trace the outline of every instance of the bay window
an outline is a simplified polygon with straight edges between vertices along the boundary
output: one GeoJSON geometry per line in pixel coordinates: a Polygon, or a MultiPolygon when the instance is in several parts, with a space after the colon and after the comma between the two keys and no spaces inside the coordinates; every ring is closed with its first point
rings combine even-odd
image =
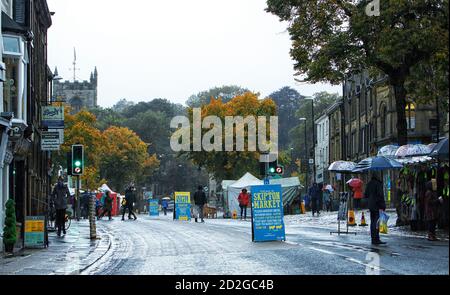
{"type": "Polygon", "coordinates": [[[27,73],[28,55],[25,43],[21,37],[15,36],[3,35],[3,61],[6,67],[6,77],[3,89],[3,112],[10,112],[14,113],[14,118],[25,121],[26,123],[27,86],[27,73]]]}

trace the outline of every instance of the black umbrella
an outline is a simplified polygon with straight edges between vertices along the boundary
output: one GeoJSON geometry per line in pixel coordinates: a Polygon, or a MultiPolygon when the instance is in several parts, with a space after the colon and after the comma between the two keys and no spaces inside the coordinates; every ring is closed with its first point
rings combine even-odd
{"type": "Polygon", "coordinates": [[[448,138],[444,138],[446,139],[441,140],[433,149],[430,154],[431,157],[437,158],[443,160],[448,160],[449,158],[449,151],[448,138]]]}

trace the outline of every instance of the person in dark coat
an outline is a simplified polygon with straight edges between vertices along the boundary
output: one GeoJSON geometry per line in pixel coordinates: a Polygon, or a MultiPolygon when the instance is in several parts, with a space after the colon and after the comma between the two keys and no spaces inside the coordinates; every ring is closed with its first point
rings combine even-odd
{"type": "Polygon", "coordinates": [[[101,215],[100,215],[98,219],[100,219],[107,214],[108,214],[109,220],[112,220],[112,213],[113,199],[110,195],[110,192],[106,190],[105,195],[103,207],[103,211],[101,215]]]}
{"type": "MultiPolygon", "coordinates": [[[[198,190],[195,192],[194,197],[194,201],[197,208],[198,213],[202,223],[204,223],[203,208],[204,206],[207,202],[207,198],[205,193],[203,190],[203,186],[198,186],[198,190]]],[[[198,222],[198,219],[196,214],[195,218],[195,222],[198,222]]]]}
{"type": "Polygon", "coordinates": [[[380,241],[379,230],[377,227],[378,220],[380,216],[380,211],[384,211],[386,208],[385,200],[384,199],[383,186],[375,172],[367,185],[364,196],[368,199],[368,204],[370,212],[371,226],[370,224],[372,244],[376,245],[385,244],[387,243],[380,241]]]}
{"type": "Polygon", "coordinates": [[[312,217],[317,212],[318,217],[320,213],[319,202],[321,197],[321,193],[317,183],[314,183],[310,188],[308,194],[310,198],[311,203],[312,217]]]}
{"type": "Polygon", "coordinates": [[[131,186],[126,189],[125,196],[126,204],[124,208],[123,207],[122,217],[122,221],[124,221],[124,218],[126,211],[127,208],[129,212],[128,215],[128,219],[132,219],[132,215],[135,221],[137,218],[134,212],[134,203],[135,201],[134,188],[135,187],[131,186]]]}
{"type": "Polygon", "coordinates": [[[425,220],[428,224],[428,241],[438,241],[436,234],[436,228],[437,222],[439,218],[438,216],[439,212],[439,207],[443,202],[442,197],[438,197],[436,189],[436,185],[433,186],[433,181],[426,182],[426,190],[424,202],[424,208],[425,220]]]}
{"type": "Polygon", "coordinates": [[[61,237],[61,230],[65,236],[66,233],[65,226],[65,220],[67,205],[67,201],[70,197],[70,193],[68,187],[64,183],[63,177],[59,177],[58,182],[54,188],[52,195],[52,201],[54,205],[56,212],[56,217],[55,224],[57,228],[57,235],[61,237]]]}

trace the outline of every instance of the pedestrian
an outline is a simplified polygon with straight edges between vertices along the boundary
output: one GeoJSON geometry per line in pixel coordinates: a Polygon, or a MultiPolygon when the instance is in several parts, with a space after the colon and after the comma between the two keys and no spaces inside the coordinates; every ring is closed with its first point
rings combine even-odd
{"type": "Polygon", "coordinates": [[[95,210],[97,219],[98,219],[101,213],[102,205],[101,200],[100,200],[97,198],[95,198],[95,210]]]}
{"type": "Polygon", "coordinates": [[[241,210],[240,211],[240,217],[241,221],[244,215],[244,220],[246,220],[247,214],[247,208],[249,204],[249,201],[250,197],[248,193],[247,189],[244,188],[239,195],[238,198],[239,205],[241,210]]]}
{"type": "Polygon", "coordinates": [[[308,193],[311,203],[312,216],[314,216],[316,212],[318,217],[320,214],[320,209],[318,208],[320,196],[320,191],[317,183],[313,183],[308,192],[308,193]]]}
{"type": "Polygon", "coordinates": [[[55,207],[56,213],[56,217],[55,224],[57,228],[57,233],[58,237],[61,237],[61,230],[65,236],[66,233],[65,226],[65,220],[67,205],[67,201],[70,197],[70,193],[68,187],[64,183],[64,179],[61,177],[58,178],[58,183],[56,184],[52,193],[52,201],[55,207]]]}
{"type": "Polygon", "coordinates": [[[373,172],[372,178],[367,185],[364,196],[368,199],[368,204],[370,212],[370,217],[371,223],[370,227],[371,231],[371,236],[372,244],[376,245],[385,244],[387,243],[380,241],[379,230],[377,225],[380,215],[380,211],[385,211],[386,207],[384,197],[382,181],[378,178],[377,172],[373,172]]]}
{"type": "Polygon", "coordinates": [[[431,179],[433,180],[426,183],[426,190],[424,202],[425,210],[425,219],[428,224],[428,235],[427,239],[430,241],[438,241],[436,234],[436,227],[438,219],[439,207],[443,202],[443,197],[438,197],[437,190],[436,179],[431,179]]]}
{"type": "Polygon", "coordinates": [[[162,208],[165,216],[167,216],[168,203],[167,199],[163,199],[162,202],[162,208]]]}
{"type": "MultiPolygon", "coordinates": [[[[198,190],[195,192],[194,197],[194,201],[197,208],[198,214],[200,218],[202,223],[204,223],[203,208],[206,203],[207,203],[207,199],[206,195],[203,190],[203,188],[202,186],[198,186],[198,190]]],[[[198,222],[197,213],[195,216],[195,222],[198,222]]]]}
{"type": "Polygon", "coordinates": [[[103,206],[103,211],[101,215],[100,215],[98,219],[102,219],[107,213],[110,221],[111,219],[112,221],[112,211],[113,199],[110,195],[110,192],[106,190],[105,194],[103,206]]]}
{"type": "Polygon", "coordinates": [[[128,219],[131,220],[133,215],[134,220],[137,220],[137,218],[134,212],[134,205],[135,199],[134,190],[135,190],[133,185],[131,185],[126,189],[125,193],[125,196],[126,204],[123,210],[122,217],[122,221],[124,221],[125,214],[127,208],[129,212],[128,215],[128,219]]]}
{"type": "Polygon", "coordinates": [[[330,212],[331,210],[331,192],[327,189],[325,189],[323,193],[323,201],[324,199],[325,208],[326,212],[330,212]]]}

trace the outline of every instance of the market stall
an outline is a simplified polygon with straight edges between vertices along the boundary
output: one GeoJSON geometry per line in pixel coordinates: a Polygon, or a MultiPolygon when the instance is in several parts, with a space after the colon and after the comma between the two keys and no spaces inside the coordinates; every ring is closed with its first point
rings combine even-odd
{"type": "Polygon", "coordinates": [[[104,193],[109,192],[111,198],[113,199],[112,216],[116,216],[120,215],[120,198],[118,194],[110,189],[107,184],[103,184],[98,190],[98,193],[96,194],[96,198],[101,201],[104,194],[104,193]]]}
{"type": "MultiPolygon", "coordinates": [[[[264,181],[261,180],[249,173],[246,173],[243,177],[236,181],[230,180],[226,180],[222,181],[222,188],[224,195],[225,204],[224,205],[224,211],[226,217],[231,217],[234,212],[240,212],[239,204],[238,199],[239,194],[245,187],[251,194],[251,186],[260,185],[264,185],[264,181]]],[[[271,184],[279,184],[282,186],[283,202],[283,206],[289,205],[292,203],[302,187],[297,177],[273,179],[269,180],[271,184]]],[[[251,216],[251,208],[248,208],[247,216],[251,216]]]]}

